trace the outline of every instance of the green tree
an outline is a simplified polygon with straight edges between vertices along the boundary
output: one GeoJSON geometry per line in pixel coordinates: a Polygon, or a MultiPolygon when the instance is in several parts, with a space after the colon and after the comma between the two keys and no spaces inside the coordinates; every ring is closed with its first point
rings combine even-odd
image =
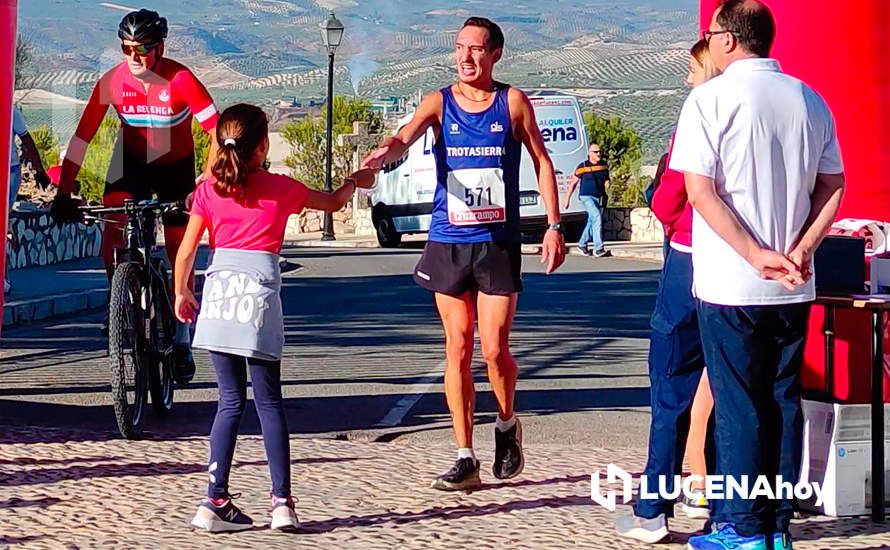
{"type": "Polygon", "coordinates": [[[640,176],[642,156],[642,142],[636,130],[626,124],[617,116],[600,117],[589,111],[584,113],[584,117],[589,143],[599,145],[603,161],[608,164],[611,184],[609,192],[609,204],[616,206],[631,207],[645,206],[644,191],[649,179],[640,176]]]}
{"type": "Polygon", "coordinates": [[[192,125],[192,134],[194,143],[195,159],[195,175],[197,176],[202,173],[206,164],[211,142],[211,136],[203,130],[199,123],[193,120],[192,125]]]}
{"type": "MultiPolygon", "coordinates": [[[[325,138],[326,122],[324,117],[311,117],[286,124],[281,130],[282,137],[289,145],[290,151],[284,162],[291,170],[291,175],[311,188],[319,190],[323,188],[325,175],[325,138]]],[[[336,142],[337,135],[352,133],[353,122],[369,122],[369,132],[374,133],[382,131],[382,117],[371,109],[370,101],[362,99],[350,99],[338,96],[333,99],[333,110],[332,180],[336,182],[346,176],[349,171],[356,168],[350,166],[355,146],[338,146],[336,142]]]]}
{"type": "Polygon", "coordinates": [[[106,115],[88,148],[77,178],[80,186],[80,195],[88,200],[97,202],[101,201],[104,192],[105,180],[111,161],[120,126],[118,118],[112,115],[106,115]]]}
{"type": "Polygon", "coordinates": [[[48,125],[42,125],[29,131],[37,149],[42,163],[46,169],[57,164],[60,160],[59,143],[59,138],[52,131],[48,125]]]}

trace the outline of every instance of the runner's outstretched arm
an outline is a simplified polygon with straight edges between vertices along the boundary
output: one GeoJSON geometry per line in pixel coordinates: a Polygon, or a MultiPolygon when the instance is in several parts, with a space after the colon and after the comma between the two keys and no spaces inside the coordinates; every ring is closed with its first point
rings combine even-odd
{"type": "Polygon", "coordinates": [[[441,93],[437,91],[426,96],[421,102],[410,121],[398,131],[396,135],[383,141],[380,147],[370,152],[361,163],[361,168],[369,168],[376,171],[387,165],[395,162],[403,157],[412,143],[425,133],[430,126],[440,122],[443,102],[441,93]]]}
{"type": "MultiPolygon", "coordinates": [[[[532,159],[538,180],[539,191],[543,200],[549,225],[561,222],[558,200],[558,192],[554,169],[535,118],[533,108],[527,96],[518,89],[510,88],[508,97],[510,111],[516,138],[525,145],[532,159]]],[[[547,230],[542,243],[542,256],[541,263],[547,264],[546,273],[553,273],[565,260],[565,248],[563,236],[559,231],[547,230]]]]}

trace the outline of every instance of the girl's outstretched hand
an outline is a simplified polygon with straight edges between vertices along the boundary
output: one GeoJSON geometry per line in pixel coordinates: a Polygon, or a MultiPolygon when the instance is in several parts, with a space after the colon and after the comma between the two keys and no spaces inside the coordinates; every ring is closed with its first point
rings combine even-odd
{"type": "Polygon", "coordinates": [[[375,184],[377,171],[375,170],[364,168],[366,169],[361,169],[352,173],[348,178],[355,182],[356,187],[368,189],[372,188],[375,184]]]}

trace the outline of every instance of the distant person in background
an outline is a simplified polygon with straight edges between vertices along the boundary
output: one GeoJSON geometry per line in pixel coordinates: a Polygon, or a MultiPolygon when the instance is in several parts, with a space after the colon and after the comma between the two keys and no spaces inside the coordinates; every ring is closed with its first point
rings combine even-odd
{"type": "Polygon", "coordinates": [[[576,187],[580,182],[579,198],[587,213],[587,222],[577,245],[578,251],[587,256],[603,257],[610,256],[610,252],[605,250],[602,237],[602,219],[607,200],[607,191],[610,183],[608,166],[601,160],[602,154],[600,146],[596,144],[590,144],[588,151],[588,159],[579,164],[571,178],[569,189],[565,197],[564,208],[569,209],[570,200],[576,187]],[[593,252],[588,247],[588,243],[593,243],[593,252]]]}
{"type": "MultiPolygon", "coordinates": [[[[782,73],[778,61],[768,58],[776,33],[775,21],[768,7],[757,0],[725,0],[719,5],[704,35],[712,58],[724,74],[692,90],[681,111],[669,168],[683,172],[689,200],[694,210],[692,239],[693,277],[703,348],[715,401],[717,475],[742,480],[766,479],[771,486],[798,483],[802,456],[803,425],[800,372],[811,304],[815,298],[812,257],[836,216],[846,184],[833,115],[824,100],[804,82],[782,73]]],[[[693,550],[732,548],[740,550],[791,550],[789,527],[795,501],[787,493],[776,499],[761,497],[750,499],[731,494],[714,508],[712,533],[689,538],[688,547],[693,550]]]]}
{"type": "MultiPolygon", "coordinates": [[[[37,148],[28,130],[24,117],[19,109],[12,105],[12,133],[10,159],[9,191],[7,208],[10,212],[16,199],[22,181],[21,160],[30,165],[35,172],[36,181],[39,186],[45,188],[51,183],[44,168],[37,148]],[[15,136],[19,137],[22,153],[20,158],[15,141],[15,136]]],[[[4,294],[11,292],[11,285],[8,278],[4,278],[4,294]]]]}
{"type": "MultiPolygon", "coordinates": [[[[669,240],[651,324],[649,360],[652,417],[650,429],[648,459],[644,473],[650,487],[657,487],[659,476],[667,476],[667,491],[674,491],[673,478],[682,473],[683,451],[686,447],[691,475],[702,478],[691,485],[696,494],[688,499],[681,494],[681,507],[688,516],[694,518],[709,518],[709,506],[704,494],[707,465],[705,447],[713,401],[707,379],[695,301],[692,291],[692,208],[689,204],[683,174],[667,167],[673,152],[673,138],[668,152],[662,162],[664,167],[650,207],[664,227],[666,236],[669,240]]],[[[668,520],[673,517],[674,501],[661,498],[647,499],[641,498],[637,501],[633,515],[617,518],[616,527],[621,535],[649,543],[657,542],[668,536],[668,520]]],[[[686,85],[696,87],[721,73],[710,57],[706,40],[700,40],[691,48],[686,85]]]]}

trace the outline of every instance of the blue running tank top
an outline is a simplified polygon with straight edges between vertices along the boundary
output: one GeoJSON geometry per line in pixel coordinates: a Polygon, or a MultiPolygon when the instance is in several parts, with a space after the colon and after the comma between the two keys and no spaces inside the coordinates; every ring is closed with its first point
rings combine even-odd
{"type": "Polygon", "coordinates": [[[521,145],[513,136],[508,105],[509,86],[502,86],[496,90],[496,96],[490,108],[478,113],[469,113],[459,108],[449,85],[441,90],[443,98],[442,126],[433,148],[436,163],[437,179],[429,236],[429,241],[454,244],[520,240],[519,219],[519,176],[521,145]]]}

